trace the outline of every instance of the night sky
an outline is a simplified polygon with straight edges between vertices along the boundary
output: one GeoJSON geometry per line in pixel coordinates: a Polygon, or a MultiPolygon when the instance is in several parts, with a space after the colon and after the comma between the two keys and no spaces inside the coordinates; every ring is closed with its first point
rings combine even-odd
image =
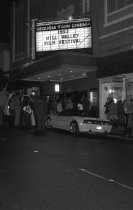
{"type": "Polygon", "coordinates": [[[2,0],[0,10],[0,27],[1,25],[0,30],[0,42],[5,42],[9,41],[9,34],[10,18],[10,4],[11,0],[2,0]]]}
{"type": "MultiPolygon", "coordinates": [[[[0,30],[0,42],[9,42],[9,36],[10,20],[10,4],[14,1],[16,0],[2,0],[0,8],[0,27],[1,25],[0,30]]],[[[58,0],[52,0],[50,1],[51,0],[47,1],[50,3],[48,4],[51,5],[51,1],[52,3],[52,4],[56,2],[57,4],[55,4],[55,8],[58,5],[58,9],[60,5],[58,2],[58,0]]],[[[62,0],[64,6],[68,5],[68,2],[72,2],[69,0],[62,0]]],[[[53,8],[53,12],[55,11],[54,6],[51,8],[53,8]]],[[[50,7],[49,5],[49,9],[50,7]]]]}

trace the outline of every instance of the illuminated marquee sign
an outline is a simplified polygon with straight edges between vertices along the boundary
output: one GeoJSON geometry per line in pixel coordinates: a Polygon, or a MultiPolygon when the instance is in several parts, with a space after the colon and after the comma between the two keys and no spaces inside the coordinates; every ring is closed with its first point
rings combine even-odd
{"type": "Polygon", "coordinates": [[[58,21],[46,23],[47,22],[37,23],[36,26],[36,52],[54,51],[59,50],[79,49],[86,48],[91,48],[92,46],[91,33],[91,25],[90,18],[85,18],[87,19],[82,19],[67,21],[58,21]]]}

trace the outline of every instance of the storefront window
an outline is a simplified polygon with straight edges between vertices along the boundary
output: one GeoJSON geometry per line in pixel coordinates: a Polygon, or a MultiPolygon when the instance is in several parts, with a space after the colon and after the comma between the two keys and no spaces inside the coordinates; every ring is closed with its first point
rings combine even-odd
{"type": "Polygon", "coordinates": [[[123,77],[121,76],[117,77],[113,77],[112,80],[112,97],[116,103],[120,100],[124,100],[125,98],[125,81],[123,77]]]}
{"type": "Polygon", "coordinates": [[[129,78],[131,79],[126,79],[126,99],[128,100],[133,99],[133,78],[129,78]]]}
{"type": "Polygon", "coordinates": [[[94,91],[89,91],[88,94],[89,101],[90,101],[92,105],[97,106],[98,106],[98,95],[97,91],[93,90],[94,91]]]}
{"type": "Polygon", "coordinates": [[[133,99],[133,78],[131,78],[125,79],[127,78],[120,76],[122,77],[117,77],[113,78],[112,86],[113,94],[113,99],[117,99],[117,101],[121,100],[125,100],[125,99],[129,101],[131,99],[133,99]]]}
{"type": "Polygon", "coordinates": [[[119,100],[125,101],[124,100],[130,101],[130,99],[133,99],[133,73],[129,74],[127,74],[111,77],[105,78],[101,78],[103,79],[99,80],[99,103],[100,113],[100,117],[105,118],[106,118],[105,109],[105,107],[104,106],[107,101],[107,100],[109,97],[113,99],[116,104],[119,100]]]}

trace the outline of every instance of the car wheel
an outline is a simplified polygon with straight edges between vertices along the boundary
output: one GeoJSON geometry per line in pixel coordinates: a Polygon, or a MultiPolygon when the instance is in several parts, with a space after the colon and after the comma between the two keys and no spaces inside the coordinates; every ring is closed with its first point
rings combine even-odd
{"type": "Polygon", "coordinates": [[[78,136],[79,134],[79,128],[77,122],[71,122],[70,127],[70,133],[75,136],[78,136]]]}
{"type": "Polygon", "coordinates": [[[51,128],[52,127],[51,122],[51,118],[49,116],[46,120],[46,128],[51,128]]]}

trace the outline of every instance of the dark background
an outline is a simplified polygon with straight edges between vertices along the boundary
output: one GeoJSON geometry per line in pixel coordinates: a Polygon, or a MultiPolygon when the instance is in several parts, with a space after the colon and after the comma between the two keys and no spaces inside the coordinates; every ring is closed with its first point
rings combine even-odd
{"type": "Polygon", "coordinates": [[[0,42],[9,42],[9,36],[10,20],[10,6],[11,0],[4,0],[1,2],[0,11],[0,42]]]}

